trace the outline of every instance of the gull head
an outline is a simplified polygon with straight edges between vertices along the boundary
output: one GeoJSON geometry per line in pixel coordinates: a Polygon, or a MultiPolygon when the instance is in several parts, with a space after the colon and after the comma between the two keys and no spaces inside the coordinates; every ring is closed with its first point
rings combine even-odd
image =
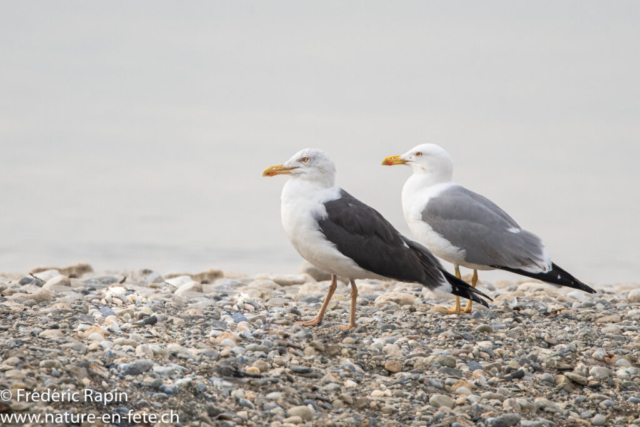
{"type": "Polygon", "coordinates": [[[271,166],[265,169],[262,174],[263,177],[271,177],[277,175],[291,175],[292,178],[333,183],[336,171],[335,165],[327,153],[321,150],[313,148],[306,148],[293,155],[289,160],[282,164],[271,166]]]}
{"type": "Polygon", "coordinates": [[[382,165],[392,166],[395,165],[407,165],[411,167],[414,173],[425,173],[451,176],[453,169],[453,162],[449,154],[441,147],[435,144],[421,144],[411,149],[403,155],[389,156],[383,160],[382,165]]]}

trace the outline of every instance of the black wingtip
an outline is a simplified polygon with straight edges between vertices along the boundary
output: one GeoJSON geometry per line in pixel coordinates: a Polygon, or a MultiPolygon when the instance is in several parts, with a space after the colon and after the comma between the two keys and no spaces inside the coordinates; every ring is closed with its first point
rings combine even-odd
{"type": "Polygon", "coordinates": [[[554,263],[552,263],[552,268],[550,271],[543,273],[533,273],[522,270],[500,266],[492,266],[492,267],[539,280],[556,285],[563,286],[583,291],[589,293],[597,293],[597,291],[579,280],[569,273],[554,263]]]}
{"type": "Polygon", "coordinates": [[[479,303],[484,306],[488,308],[489,308],[489,304],[485,300],[474,293],[471,293],[470,296],[472,301],[479,303]]]}
{"type": "Polygon", "coordinates": [[[488,308],[489,304],[481,297],[483,297],[493,302],[492,298],[458,278],[446,271],[447,270],[441,269],[442,272],[446,279],[452,287],[451,293],[457,296],[465,298],[473,301],[479,303],[488,308]]]}

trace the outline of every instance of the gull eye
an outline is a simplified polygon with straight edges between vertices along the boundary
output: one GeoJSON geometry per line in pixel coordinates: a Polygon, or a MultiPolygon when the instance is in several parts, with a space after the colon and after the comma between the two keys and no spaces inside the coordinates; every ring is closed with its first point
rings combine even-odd
{"type": "Polygon", "coordinates": [[[416,157],[420,157],[424,154],[421,152],[417,152],[415,153],[416,157]]]}
{"type": "Polygon", "coordinates": [[[308,158],[310,157],[304,157],[300,159],[302,163],[308,163],[310,159],[308,158]]]}

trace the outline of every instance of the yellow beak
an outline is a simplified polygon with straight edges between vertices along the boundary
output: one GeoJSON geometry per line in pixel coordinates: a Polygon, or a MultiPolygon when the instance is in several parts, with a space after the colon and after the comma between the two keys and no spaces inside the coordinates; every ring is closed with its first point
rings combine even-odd
{"type": "Polygon", "coordinates": [[[399,155],[395,155],[393,156],[389,156],[384,159],[382,163],[382,165],[383,165],[389,166],[407,164],[407,160],[401,159],[399,155]]]}
{"type": "Polygon", "coordinates": [[[263,171],[262,176],[265,177],[271,177],[276,175],[285,174],[290,174],[293,169],[296,169],[296,167],[289,168],[285,168],[282,163],[278,165],[276,165],[268,167],[263,171]]]}

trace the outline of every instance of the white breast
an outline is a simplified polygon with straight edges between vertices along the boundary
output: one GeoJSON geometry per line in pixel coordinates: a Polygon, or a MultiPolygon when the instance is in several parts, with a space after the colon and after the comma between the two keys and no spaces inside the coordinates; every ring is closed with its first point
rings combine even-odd
{"type": "Polygon", "coordinates": [[[449,262],[460,265],[465,265],[464,259],[465,251],[462,249],[454,246],[447,240],[433,230],[426,222],[422,220],[422,214],[429,200],[436,197],[446,190],[458,184],[451,182],[428,185],[421,179],[421,175],[414,174],[408,179],[403,188],[402,197],[403,209],[406,221],[414,236],[418,241],[426,246],[437,256],[449,262]]]}
{"type": "Polygon", "coordinates": [[[326,239],[323,233],[319,230],[316,218],[322,218],[328,216],[323,203],[340,198],[340,187],[319,188],[306,181],[291,178],[285,185],[282,195],[281,215],[283,226],[288,237],[294,247],[302,257],[319,268],[332,274],[353,279],[374,278],[380,277],[362,269],[351,259],[345,256],[330,242],[326,239]]]}

